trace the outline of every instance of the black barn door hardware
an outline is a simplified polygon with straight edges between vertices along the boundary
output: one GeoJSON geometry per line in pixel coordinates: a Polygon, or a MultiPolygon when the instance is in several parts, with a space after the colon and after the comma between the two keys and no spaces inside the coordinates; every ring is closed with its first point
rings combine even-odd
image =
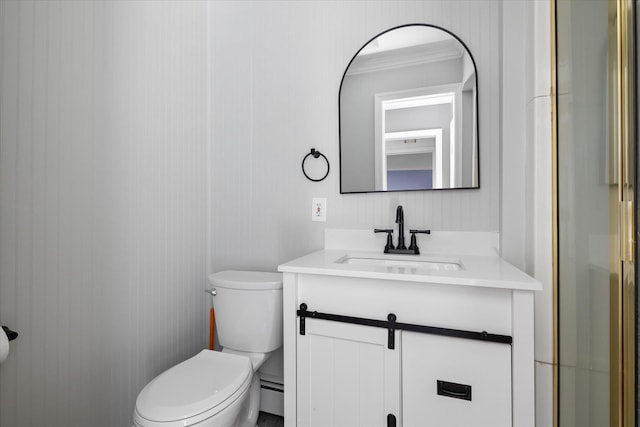
{"type": "Polygon", "coordinates": [[[393,313],[388,314],[387,321],[381,320],[325,313],[314,311],[309,311],[307,304],[302,303],[297,311],[297,315],[300,319],[300,334],[305,336],[305,319],[310,318],[383,328],[387,329],[389,334],[388,339],[388,349],[395,349],[395,344],[394,340],[395,330],[403,330],[421,333],[482,341],[505,344],[512,344],[512,337],[507,335],[491,334],[486,331],[479,332],[437,327],[396,322],[396,315],[393,313]]]}

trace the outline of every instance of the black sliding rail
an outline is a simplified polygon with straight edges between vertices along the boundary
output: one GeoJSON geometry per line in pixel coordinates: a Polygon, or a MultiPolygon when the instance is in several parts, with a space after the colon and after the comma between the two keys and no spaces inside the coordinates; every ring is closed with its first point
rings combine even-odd
{"type": "Polygon", "coordinates": [[[300,334],[305,336],[305,319],[310,318],[382,328],[388,329],[388,349],[395,349],[395,330],[404,330],[414,332],[443,336],[467,339],[504,344],[512,344],[512,337],[507,335],[491,334],[485,331],[479,332],[413,324],[396,322],[396,315],[392,313],[388,314],[387,320],[380,320],[349,316],[325,313],[314,311],[309,311],[306,304],[302,303],[297,311],[297,315],[300,319],[300,334]]]}

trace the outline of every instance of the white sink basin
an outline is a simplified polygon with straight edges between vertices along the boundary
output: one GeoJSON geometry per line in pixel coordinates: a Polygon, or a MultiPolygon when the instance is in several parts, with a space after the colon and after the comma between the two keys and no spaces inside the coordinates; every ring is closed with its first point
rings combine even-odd
{"type": "Polygon", "coordinates": [[[450,258],[407,255],[391,255],[387,254],[383,255],[367,254],[348,254],[335,261],[337,263],[351,265],[370,266],[391,267],[430,270],[457,271],[464,269],[460,260],[450,258]]]}

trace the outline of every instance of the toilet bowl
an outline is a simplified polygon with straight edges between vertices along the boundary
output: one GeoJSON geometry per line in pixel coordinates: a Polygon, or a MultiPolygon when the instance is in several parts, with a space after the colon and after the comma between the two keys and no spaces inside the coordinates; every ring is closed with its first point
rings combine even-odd
{"type": "Polygon", "coordinates": [[[209,280],[215,287],[214,305],[220,344],[224,347],[222,351],[203,350],[193,357],[168,369],[145,386],[138,396],[132,424],[136,427],[170,427],[185,426],[208,427],[255,427],[260,405],[260,381],[257,371],[272,352],[282,345],[282,276],[278,273],[226,271],[210,275],[209,280]]]}

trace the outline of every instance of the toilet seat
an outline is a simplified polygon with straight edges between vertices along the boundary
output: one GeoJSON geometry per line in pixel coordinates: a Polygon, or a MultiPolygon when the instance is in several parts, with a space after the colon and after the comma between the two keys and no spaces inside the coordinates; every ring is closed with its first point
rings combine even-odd
{"type": "Polygon", "coordinates": [[[163,423],[180,422],[180,425],[188,425],[211,417],[229,406],[249,388],[253,371],[250,359],[244,356],[204,350],[195,356],[165,371],[148,384],[139,394],[136,404],[136,414],[152,423],[163,423]]]}

